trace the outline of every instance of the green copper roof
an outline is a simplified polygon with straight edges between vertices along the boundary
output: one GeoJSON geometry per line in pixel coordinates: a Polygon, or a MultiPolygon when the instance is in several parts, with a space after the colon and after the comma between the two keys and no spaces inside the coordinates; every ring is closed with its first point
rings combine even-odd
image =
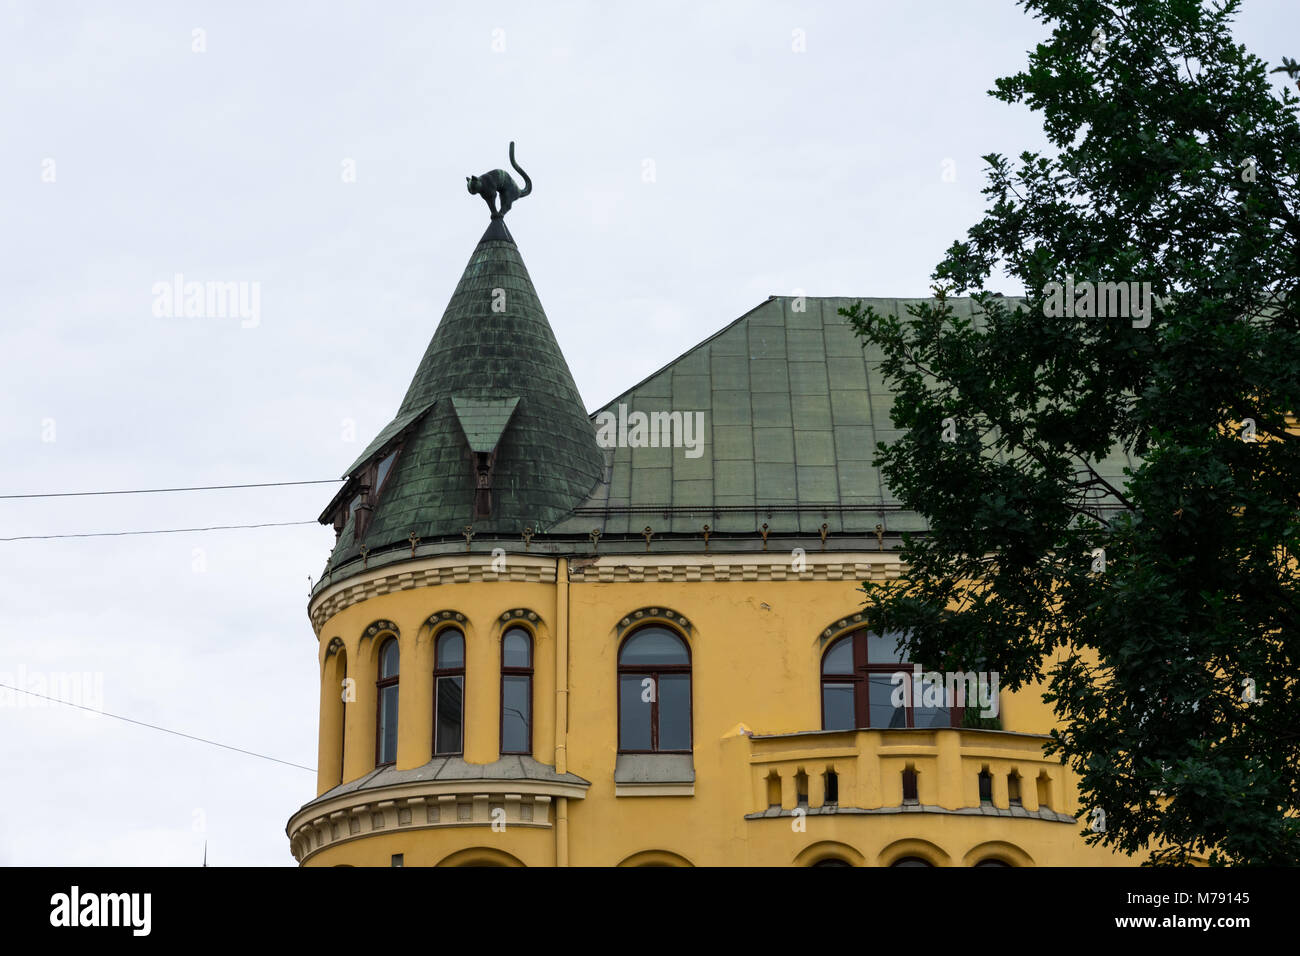
{"type": "MultiPolygon", "coordinates": [[[[903,315],[917,299],[772,297],[587,417],[513,243],[495,222],[471,259],[397,417],[417,413],[406,446],[381,497],[366,542],[372,549],[404,544],[411,530],[424,540],[422,554],[465,547],[447,539],[473,523],[475,552],[502,543],[517,550],[525,525],[537,532],[533,553],[692,552],[754,552],[766,549],[763,533],[776,536],[774,549],[864,550],[881,546],[876,528],[892,543],[900,532],[925,530],[925,518],[903,508],[872,463],[876,442],[891,442],[899,436],[889,417],[893,399],[880,372],[881,354],[858,339],[838,310],[860,301],[882,314],[903,315]],[[473,474],[471,450],[486,451],[498,446],[494,493],[501,497],[492,520],[472,520],[473,474]],[[636,417],[667,427],[680,440],[663,442],[636,417]],[[490,310],[494,289],[504,289],[505,313],[490,310]],[[417,411],[437,402],[422,419],[417,411]]],[[[338,541],[329,582],[360,570],[350,522],[338,541]]],[[[1118,487],[1133,460],[1118,448],[1095,467],[1118,487]]],[[[949,298],[956,314],[981,322],[978,304],[969,298],[949,298]]],[[[369,561],[401,560],[402,547],[369,561]]]]}
{"type": "Polygon", "coordinates": [[[477,534],[519,534],[527,525],[542,531],[581,502],[604,472],[604,458],[570,372],[518,250],[503,221],[493,221],[472,254],[393,421],[348,473],[352,474],[380,449],[381,440],[415,421],[377,501],[364,541],[355,541],[353,520],[349,520],[335,547],[332,566],[356,553],[362,544],[374,551],[406,541],[411,532],[422,539],[458,535],[470,524],[477,534]],[[492,485],[493,513],[485,518],[474,516],[476,477],[472,452],[496,448],[492,485]]]}
{"type": "MultiPolygon", "coordinates": [[[[695,458],[684,447],[620,446],[613,450],[609,476],[555,533],[587,533],[598,527],[604,536],[639,535],[647,525],[656,532],[655,549],[674,547],[666,534],[699,534],[706,522],[714,533],[756,533],[765,522],[773,534],[817,535],[825,522],[833,550],[837,535],[871,539],[877,523],[890,535],[926,529],[924,517],[903,509],[872,463],[877,442],[891,442],[899,436],[889,417],[893,399],[880,372],[881,353],[864,345],[838,310],[860,301],[882,314],[903,315],[916,299],[773,297],[604,406],[592,418],[598,425],[602,415],[701,411],[702,441],[695,458]]],[[[1123,483],[1122,468],[1130,462],[1121,449],[1098,465],[1102,475],[1123,483]]],[[[978,319],[978,304],[968,298],[949,298],[957,314],[978,319]]]]}
{"type": "Polygon", "coordinates": [[[470,449],[475,452],[489,453],[495,449],[519,401],[518,397],[513,396],[507,399],[477,399],[460,396],[452,396],[452,403],[470,449]]]}
{"type": "Polygon", "coordinates": [[[421,416],[433,406],[434,400],[404,412],[392,420],[369,444],[363,452],[344,473],[345,478],[365,464],[375,455],[390,441],[421,416]]]}

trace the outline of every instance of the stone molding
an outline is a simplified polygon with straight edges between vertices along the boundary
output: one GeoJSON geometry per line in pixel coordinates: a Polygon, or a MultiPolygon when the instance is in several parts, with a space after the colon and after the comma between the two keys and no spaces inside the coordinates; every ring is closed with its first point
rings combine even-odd
{"type": "MultiPolygon", "coordinates": [[[[807,554],[794,561],[786,555],[681,554],[615,555],[571,559],[570,582],[575,583],[841,581],[896,580],[905,569],[898,554],[890,552],[842,552],[827,554],[807,554]]],[[[332,616],[358,603],[390,593],[454,583],[503,582],[555,583],[557,559],[523,554],[509,556],[506,570],[493,570],[494,558],[486,553],[415,559],[367,572],[326,588],[309,602],[309,616],[317,635],[332,616]]]]}
{"type": "Polygon", "coordinates": [[[600,583],[645,582],[804,581],[852,581],[897,579],[902,571],[902,563],[898,554],[886,552],[841,553],[825,554],[808,554],[795,561],[784,555],[730,555],[721,553],[706,555],[653,555],[640,558],[623,555],[603,556],[594,560],[575,560],[570,573],[570,581],[600,583]]]}
{"type": "Polygon", "coordinates": [[[382,833],[405,832],[455,826],[510,827],[551,828],[550,807],[555,797],[585,798],[586,785],[521,779],[502,781],[480,780],[429,781],[348,793],[308,804],[291,818],[286,828],[295,860],[301,865],[323,849],[382,833]]]}
{"type": "Polygon", "coordinates": [[[319,634],[326,621],[343,610],[358,603],[390,593],[445,584],[496,581],[546,583],[555,583],[556,563],[554,559],[525,555],[511,555],[507,568],[501,571],[493,570],[494,560],[490,554],[448,556],[403,562],[351,577],[340,583],[326,588],[309,602],[308,613],[315,631],[319,634]]]}

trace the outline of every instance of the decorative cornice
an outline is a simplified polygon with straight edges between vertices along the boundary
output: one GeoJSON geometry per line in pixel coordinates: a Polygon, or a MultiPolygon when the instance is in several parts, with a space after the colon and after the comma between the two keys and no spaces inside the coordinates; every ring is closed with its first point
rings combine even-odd
{"type": "Polygon", "coordinates": [[[501,564],[489,554],[444,556],[412,560],[393,564],[362,574],[353,576],[320,592],[309,602],[308,613],[314,628],[318,635],[327,620],[348,607],[385,594],[444,584],[499,581],[554,583],[556,559],[521,554],[510,556],[505,570],[495,570],[501,564]]]}
{"type": "Polygon", "coordinates": [[[570,580],[574,582],[601,583],[642,582],[801,581],[884,581],[898,578],[903,568],[900,556],[887,552],[851,552],[847,553],[807,554],[792,561],[786,556],[752,554],[730,555],[723,553],[708,554],[632,556],[624,555],[608,555],[584,562],[575,561],[571,566],[570,580]]]}
{"type": "Polygon", "coordinates": [[[293,855],[301,865],[323,849],[381,833],[402,832],[459,826],[551,828],[549,809],[554,797],[583,799],[588,785],[523,779],[498,781],[477,779],[473,780],[428,781],[348,793],[310,803],[293,816],[286,827],[293,855]]]}
{"type": "MultiPolygon", "coordinates": [[[[777,554],[687,554],[605,555],[571,561],[569,579],[575,583],[842,581],[883,581],[897,579],[905,568],[899,554],[887,552],[834,552],[800,555],[795,559],[777,554]]],[[[332,616],[357,603],[390,593],[454,583],[503,582],[555,583],[556,558],[511,553],[503,570],[491,555],[461,554],[409,560],[357,575],[323,589],[309,603],[309,616],[317,634],[332,616]]]]}

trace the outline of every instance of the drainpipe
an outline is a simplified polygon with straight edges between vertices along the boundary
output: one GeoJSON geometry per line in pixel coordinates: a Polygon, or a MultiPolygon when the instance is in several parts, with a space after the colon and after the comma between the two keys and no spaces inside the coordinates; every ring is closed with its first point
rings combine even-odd
{"type": "MultiPolygon", "coordinates": [[[[556,666],[555,750],[554,761],[557,774],[567,773],[568,656],[569,636],[569,583],[567,559],[557,556],[556,571],[556,666]]],[[[568,867],[568,832],[567,797],[558,797],[555,804],[556,854],[556,865],[562,867],[568,867]]]]}
{"type": "Polygon", "coordinates": [[[556,797],[556,867],[565,867],[569,866],[568,855],[568,830],[567,797],[556,797]]]}

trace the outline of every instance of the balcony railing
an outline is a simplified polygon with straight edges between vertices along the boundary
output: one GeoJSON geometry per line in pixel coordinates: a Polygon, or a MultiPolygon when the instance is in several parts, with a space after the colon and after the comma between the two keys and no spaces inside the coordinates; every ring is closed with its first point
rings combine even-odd
{"type": "Polygon", "coordinates": [[[1045,736],[983,729],[917,729],[826,731],[750,736],[748,758],[751,781],[750,818],[787,815],[799,808],[811,813],[864,812],[947,812],[1071,821],[1078,807],[1073,782],[1064,766],[1043,754],[1045,736]]]}

